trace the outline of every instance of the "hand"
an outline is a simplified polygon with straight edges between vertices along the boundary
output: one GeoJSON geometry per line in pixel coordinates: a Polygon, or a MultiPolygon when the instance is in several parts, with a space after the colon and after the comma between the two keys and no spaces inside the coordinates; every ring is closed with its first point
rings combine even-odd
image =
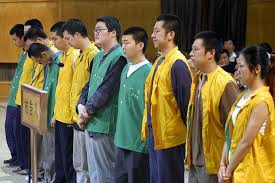
{"type": "Polygon", "coordinates": [[[89,118],[89,114],[88,114],[85,106],[81,104],[79,104],[77,108],[78,108],[79,118],[89,118]]]}
{"type": "Polygon", "coordinates": [[[53,117],[51,120],[51,127],[54,128],[55,126],[56,121],[53,117]]]}
{"type": "Polygon", "coordinates": [[[85,130],[85,127],[87,123],[87,119],[85,118],[79,118],[79,121],[78,119],[77,123],[80,129],[85,130]]]}
{"type": "Polygon", "coordinates": [[[218,179],[219,183],[229,183],[230,182],[228,177],[226,177],[226,169],[228,168],[224,165],[225,166],[220,166],[220,168],[218,174],[218,179]]]}
{"type": "Polygon", "coordinates": [[[226,170],[226,171],[225,175],[223,179],[225,183],[230,183],[232,178],[232,172],[229,166],[226,170]]]}

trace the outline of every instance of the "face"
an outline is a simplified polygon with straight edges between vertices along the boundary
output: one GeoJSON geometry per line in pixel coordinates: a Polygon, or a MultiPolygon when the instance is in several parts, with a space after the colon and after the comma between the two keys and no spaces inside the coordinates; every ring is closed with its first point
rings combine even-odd
{"type": "Polygon", "coordinates": [[[50,56],[48,52],[43,52],[42,51],[41,56],[37,57],[33,57],[32,55],[31,59],[34,60],[34,61],[40,63],[38,64],[43,64],[44,65],[50,63],[50,56]]]}
{"type": "Polygon", "coordinates": [[[25,44],[23,40],[16,36],[16,34],[12,34],[14,35],[11,35],[11,37],[13,41],[14,45],[20,48],[23,48],[25,44]]]}
{"type": "Polygon", "coordinates": [[[134,40],[132,35],[123,35],[122,38],[122,47],[124,51],[126,57],[131,60],[131,58],[135,58],[138,54],[142,53],[142,48],[143,50],[144,44],[142,42],[138,43],[137,44],[135,40],[134,40]]]}
{"type": "Polygon", "coordinates": [[[237,64],[236,69],[237,67],[236,73],[236,77],[240,82],[241,85],[244,85],[249,86],[255,79],[257,77],[256,74],[257,71],[251,71],[249,68],[248,64],[246,62],[245,58],[241,53],[240,55],[237,59],[237,64]]]}
{"type": "Polygon", "coordinates": [[[229,41],[225,41],[224,44],[224,49],[228,50],[229,53],[232,53],[234,50],[234,45],[232,41],[233,40],[227,40],[229,41]]]}
{"type": "Polygon", "coordinates": [[[77,33],[74,35],[69,34],[68,31],[65,30],[63,33],[63,35],[65,42],[74,48],[79,49],[80,49],[78,42],[79,38],[80,34],[79,36],[79,33],[77,33]]]}
{"type": "Polygon", "coordinates": [[[153,38],[154,47],[161,50],[168,42],[168,35],[163,27],[164,21],[157,21],[155,24],[153,32],[151,36],[152,40],[153,38]]]}
{"type": "Polygon", "coordinates": [[[190,58],[194,64],[197,69],[202,70],[206,69],[209,65],[210,61],[215,62],[214,57],[214,53],[210,51],[206,52],[205,53],[205,48],[203,44],[203,40],[201,39],[196,39],[193,44],[192,47],[192,51],[190,53],[190,58]]]}
{"type": "Polygon", "coordinates": [[[56,32],[51,32],[50,35],[50,37],[53,42],[55,47],[59,50],[64,50],[66,47],[66,43],[63,38],[56,34],[56,32]]]}
{"type": "Polygon", "coordinates": [[[99,46],[100,47],[104,47],[104,45],[106,45],[110,40],[116,36],[116,35],[115,31],[108,32],[108,30],[105,23],[103,22],[97,22],[95,26],[94,31],[95,44],[99,46]]]}
{"type": "Polygon", "coordinates": [[[218,63],[220,65],[225,65],[229,64],[229,58],[227,54],[228,53],[222,53],[220,57],[220,59],[218,63]]]}
{"type": "Polygon", "coordinates": [[[24,25],[24,33],[25,33],[32,27],[30,25],[24,25]]]}

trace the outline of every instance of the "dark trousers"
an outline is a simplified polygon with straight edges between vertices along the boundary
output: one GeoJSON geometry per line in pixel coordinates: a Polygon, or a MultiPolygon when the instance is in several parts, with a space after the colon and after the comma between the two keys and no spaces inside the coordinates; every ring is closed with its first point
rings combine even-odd
{"type": "Polygon", "coordinates": [[[155,150],[154,147],[154,139],[153,135],[152,128],[149,127],[149,151],[150,173],[150,183],[183,183],[184,181],[184,163],[185,149],[184,144],[174,147],[166,149],[159,150],[155,150]]]}
{"type": "Polygon", "coordinates": [[[29,163],[30,157],[30,129],[21,124],[21,106],[17,106],[16,117],[16,133],[18,133],[16,136],[16,142],[19,142],[17,146],[18,147],[17,154],[19,160],[19,164],[22,169],[29,169],[30,161],[29,163]]]}
{"type": "Polygon", "coordinates": [[[62,123],[63,122],[56,121],[55,132],[55,157],[56,161],[55,162],[56,176],[55,183],[66,183],[64,182],[71,183],[76,183],[76,172],[73,166],[73,126],[62,123]]]}
{"type": "Polygon", "coordinates": [[[118,148],[117,146],[115,153],[115,166],[114,173],[115,183],[148,183],[150,182],[149,171],[149,156],[148,154],[140,153],[124,149],[118,148]]]}
{"type": "Polygon", "coordinates": [[[15,127],[16,129],[16,107],[11,106],[7,106],[6,112],[5,127],[6,141],[11,155],[12,159],[16,160],[17,158],[16,140],[15,127]]]}

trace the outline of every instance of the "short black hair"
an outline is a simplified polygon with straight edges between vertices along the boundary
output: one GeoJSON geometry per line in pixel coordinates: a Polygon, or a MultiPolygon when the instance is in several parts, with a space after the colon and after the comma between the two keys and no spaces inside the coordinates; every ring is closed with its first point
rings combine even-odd
{"type": "Polygon", "coordinates": [[[63,38],[63,35],[62,28],[65,23],[64,21],[60,21],[56,23],[50,28],[50,29],[51,32],[55,32],[56,34],[62,38],[63,38]]]}
{"type": "Polygon", "coordinates": [[[218,62],[220,58],[220,55],[223,49],[223,45],[220,37],[216,32],[210,31],[202,31],[204,32],[200,32],[195,35],[194,39],[202,39],[203,41],[203,45],[205,48],[205,53],[209,51],[214,49],[215,51],[215,53],[214,58],[216,62],[218,62]]]}
{"type": "Polygon", "coordinates": [[[261,79],[265,79],[268,77],[270,68],[270,61],[268,57],[268,55],[265,49],[260,46],[259,46],[253,45],[255,46],[250,46],[243,49],[240,53],[240,55],[243,55],[245,59],[246,64],[247,63],[250,70],[251,71],[253,71],[256,67],[258,65],[262,66],[261,67],[261,79]]]}
{"type": "Polygon", "coordinates": [[[46,33],[41,29],[37,27],[33,27],[27,31],[24,36],[24,41],[26,42],[27,39],[34,40],[36,40],[38,38],[46,39],[47,37],[46,33]]]}
{"type": "Polygon", "coordinates": [[[38,58],[36,57],[41,57],[41,53],[49,50],[50,49],[46,46],[40,43],[32,43],[27,50],[28,55],[30,58],[33,57],[38,58]]]}
{"type": "Polygon", "coordinates": [[[258,45],[266,50],[266,52],[271,53],[272,53],[272,48],[270,44],[266,42],[262,42],[264,43],[261,43],[258,45]]]}
{"type": "Polygon", "coordinates": [[[145,52],[147,47],[148,37],[147,33],[146,33],[145,29],[144,29],[141,27],[135,26],[127,28],[124,32],[123,35],[132,35],[132,36],[136,43],[138,43],[143,42],[144,46],[142,51],[143,51],[144,54],[145,52]]]}
{"type": "Polygon", "coordinates": [[[108,32],[110,32],[114,30],[116,31],[116,37],[118,41],[121,35],[121,27],[119,21],[116,17],[112,16],[103,16],[101,17],[96,18],[96,22],[104,22],[108,30],[108,32]]]}
{"type": "Polygon", "coordinates": [[[177,16],[172,14],[163,14],[159,16],[158,16],[156,20],[157,21],[164,21],[163,28],[165,29],[166,33],[171,32],[171,31],[175,32],[174,43],[175,45],[179,46],[181,44],[182,34],[182,23],[181,19],[177,16]]]}
{"type": "Polygon", "coordinates": [[[37,27],[43,30],[43,26],[41,22],[42,21],[40,21],[37,19],[30,19],[26,21],[24,25],[26,25],[24,26],[28,25],[32,27],[37,27]]]}
{"type": "Polygon", "coordinates": [[[73,34],[78,33],[83,37],[88,37],[88,33],[87,29],[85,25],[81,20],[77,19],[69,19],[62,27],[62,31],[61,29],[62,35],[64,31],[66,31],[71,35],[75,35],[73,34]]]}
{"type": "Polygon", "coordinates": [[[230,41],[233,43],[234,46],[234,40],[231,38],[224,38],[223,42],[230,41]]]}
{"type": "Polygon", "coordinates": [[[229,58],[230,56],[230,55],[228,51],[229,50],[223,49],[221,52],[221,54],[226,53],[229,58]]]}
{"type": "Polygon", "coordinates": [[[21,39],[24,35],[24,25],[22,24],[17,24],[13,26],[10,30],[10,35],[11,35],[15,34],[17,37],[21,39]]]}

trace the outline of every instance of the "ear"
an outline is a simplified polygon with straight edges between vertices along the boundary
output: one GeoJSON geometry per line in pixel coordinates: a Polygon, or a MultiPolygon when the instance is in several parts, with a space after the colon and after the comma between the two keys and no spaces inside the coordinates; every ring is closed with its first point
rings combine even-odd
{"type": "Polygon", "coordinates": [[[261,72],[261,65],[259,63],[255,68],[255,73],[258,74],[261,72]]]}
{"type": "Polygon", "coordinates": [[[43,44],[43,39],[42,39],[38,37],[35,42],[43,44]]]}
{"type": "Polygon", "coordinates": [[[174,40],[175,34],[175,32],[173,31],[171,31],[167,33],[168,40],[170,41],[174,40]]]}
{"type": "Polygon", "coordinates": [[[207,59],[209,60],[213,60],[211,59],[215,60],[215,53],[216,53],[215,49],[214,49],[207,51],[206,56],[207,54],[207,59]]]}
{"type": "Polygon", "coordinates": [[[144,43],[143,42],[139,42],[141,43],[138,43],[139,51],[142,52],[144,47],[144,43]]]}
{"type": "Polygon", "coordinates": [[[112,38],[114,38],[115,37],[116,39],[116,30],[114,30],[110,32],[112,38]]]}

